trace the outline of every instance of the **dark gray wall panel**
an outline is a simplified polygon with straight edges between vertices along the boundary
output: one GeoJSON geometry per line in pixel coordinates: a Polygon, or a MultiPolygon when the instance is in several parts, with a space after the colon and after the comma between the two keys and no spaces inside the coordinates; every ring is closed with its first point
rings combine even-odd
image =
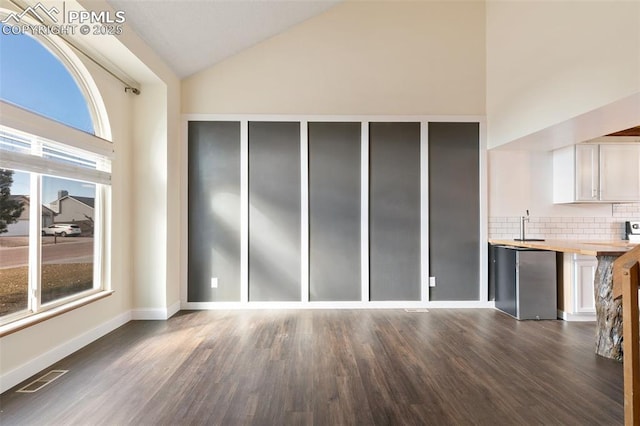
{"type": "Polygon", "coordinates": [[[370,300],[420,300],[420,123],[370,123],[370,296],[370,300]]]}
{"type": "Polygon", "coordinates": [[[189,181],[188,198],[188,302],[233,301],[240,301],[240,122],[211,122],[188,122],[188,177],[189,181]],[[211,288],[211,277],[218,277],[218,289],[211,288]]]}
{"type": "Polygon", "coordinates": [[[308,123],[309,161],[309,245],[310,301],[359,301],[361,297],[361,237],[360,233],[361,219],[360,199],[361,173],[360,163],[361,123],[308,123]]]}
{"type": "Polygon", "coordinates": [[[439,301],[446,300],[479,300],[479,123],[429,123],[429,255],[430,275],[436,277],[437,287],[431,288],[430,299],[439,301]]]}
{"type": "Polygon", "coordinates": [[[249,301],[299,301],[301,297],[300,280],[301,269],[300,232],[300,123],[280,122],[249,122],[249,301]]]}

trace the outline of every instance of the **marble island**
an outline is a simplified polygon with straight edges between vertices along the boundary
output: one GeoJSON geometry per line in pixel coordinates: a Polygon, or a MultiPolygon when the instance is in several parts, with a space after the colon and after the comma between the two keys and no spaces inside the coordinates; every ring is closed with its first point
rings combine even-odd
{"type": "Polygon", "coordinates": [[[594,283],[594,289],[596,312],[596,354],[610,359],[622,360],[623,353],[622,348],[622,304],[620,298],[613,299],[613,264],[616,259],[626,253],[637,245],[624,240],[610,241],[547,240],[543,241],[521,241],[497,239],[490,239],[489,244],[511,246],[585,255],[596,256],[598,263],[594,283]]]}

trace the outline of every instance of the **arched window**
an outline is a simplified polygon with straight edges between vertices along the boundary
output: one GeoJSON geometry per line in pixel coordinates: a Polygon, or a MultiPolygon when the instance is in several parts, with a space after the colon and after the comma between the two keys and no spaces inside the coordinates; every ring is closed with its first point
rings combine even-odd
{"type": "Polygon", "coordinates": [[[26,34],[3,30],[6,24],[0,24],[0,200],[0,252],[0,302],[0,336],[18,322],[30,320],[32,316],[46,313],[52,309],[84,303],[105,293],[109,286],[104,272],[108,267],[105,254],[108,203],[110,188],[110,160],[113,148],[110,142],[93,135],[104,136],[109,133],[104,106],[95,85],[83,65],[64,44],[54,36],[40,40],[26,34]]]}
{"type": "MultiPolygon", "coordinates": [[[[6,34],[4,30],[0,49],[0,99],[72,127],[95,135],[94,126],[86,99],[75,79],[60,59],[47,49],[43,44],[26,34],[6,34]]],[[[5,24],[0,24],[0,29],[4,28],[5,24]]]]}

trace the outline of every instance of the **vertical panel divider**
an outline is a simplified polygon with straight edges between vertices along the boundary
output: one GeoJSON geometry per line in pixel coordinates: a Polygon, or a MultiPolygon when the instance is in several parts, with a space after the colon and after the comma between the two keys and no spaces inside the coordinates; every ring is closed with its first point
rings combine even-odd
{"type": "Polygon", "coordinates": [[[480,291],[479,301],[484,302],[489,302],[488,257],[488,246],[486,242],[488,238],[488,179],[487,172],[488,166],[486,133],[484,120],[479,120],[478,136],[479,138],[479,168],[480,172],[479,183],[479,217],[480,223],[479,234],[480,248],[479,246],[480,260],[480,271],[479,275],[480,281],[479,285],[480,291]]]}
{"type": "Polygon", "coordinates": [[[430,292],[429,283],[430,272],[429,269],[429,174],[428,163],[429,165],[428,144],[428,122],[421,122],[420,141],[420,234],[420,239],[421,293],[421,301],[425,302],[429,301],[430,292]]]}
{"type": "Polygon", "coordinates": [[[307,302],[310,300],[309,295],[309,203],[309,165],[308,134],[308,121],[300,121],[300,156],[301,166],[300,170],[301,174],[301,232],[300,236],[301,248],[301,302],[307,302]]]}
{"type": "MultiPolygon", "coordinates": [[[[95,285],[107,282],[103,280],[103,268],[105,251],[103,250],[104,244],[104,232],[101,231],[105,226],[101,226],[96,229],[94,227],[94,242],[93,246],[94,254],[94,259],[93,282],[94,288],[101,288],[95,285]],[[95,262],[95,259],[100,259],[100,262],[95,262]]],[[[95,188],[94,211],[95,223],[104,224],[105,222],[105,214],[104,203],[106,195],[106,190],[105,186],[101,184],[96,184],[95,188]]]]}
{"type": "Polygon", "coordinates": [[[240,275],[241,279],[240,286],[240,301],[244,303],[249,301],[249,185],[248,142],[248,120],[242,120],[240,124],[240,207],[241,216],[240,247],[241,252],[240,275]]]}
{"type": "Polygon", "coordinates": [[[365,121],[361,123],[361,191],[361,300],[367,302],[370,300],[369,287],[369,122],[365,121]]]}
{"type": "MultiPolygon", "coordinates": [[[[29,252],[28,283],[29,291],[28,306],[34,312],[39,312],[41,307],[42,279],[42,240],[41,236],[42,218],[42,175],[31,172],[30,174],[30,199],[29,222],[29,252]]],[[[43,153],[42,148],[42,143],[35,137],[31,139],[31,154],[42,157],[43,153]]]]}
{"type": "Polygon", "coordinates": [[[41,232],[42,212],[42,190],[42,176],[35,173],[30,173],[30,192],[31,198],[29,214],[29,241],[28,282],[29,290],[28,307],[34,312],[39,312],[41,304],[41,293],[42,285],[41,278],[42,258],[41,254],[42,244],[41,232]]]}

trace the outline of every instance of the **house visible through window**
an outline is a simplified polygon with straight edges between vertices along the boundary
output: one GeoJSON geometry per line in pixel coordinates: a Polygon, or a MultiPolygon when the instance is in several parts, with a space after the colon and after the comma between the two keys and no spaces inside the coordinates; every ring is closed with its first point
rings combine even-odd
{"type": "Polygon", "coordinates": [[[10,122],[24,122],[25,117],[37,124],[37,134],[0,123],[0,326],[104,290],[109,286],[103,278],[105,268],[104,243],[107,224],[104,219],[110,187],[110,163],[108,142],[99,139],[85,146],[78,142],[77,130],[91,134],[95,133],[89,102],[78,84],[79,78],[45,44],[27,35],[2,32],[0,36],[0,97],[3,117],[19,116],[23,119],[10,122]],[[55,137],[46,135],[51,119],[68,127],[69,138],[59,138],[67,131],[58,129],[55,137]]]}

